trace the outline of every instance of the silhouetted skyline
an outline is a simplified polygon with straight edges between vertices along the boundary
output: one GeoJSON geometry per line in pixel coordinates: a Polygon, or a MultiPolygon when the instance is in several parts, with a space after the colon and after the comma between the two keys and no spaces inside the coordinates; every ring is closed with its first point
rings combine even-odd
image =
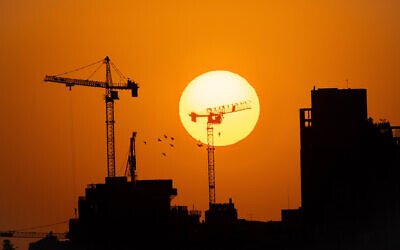
{"type": "MultiPolygon", "coordinates": [[[[254,131],[244,140],[230,147],[218,148],[216,176],[218,202],[227,202],[232,197],[239,218],[267,221],[281,219],[281,209],[296,209],[301,205],[300,146],[298,119],[298,107],[310,107],[309,90],[314,87],[361,88],[368,89],[368,116],[377,121],[384,119],[400,125],[400,99],[396,96],[400,91],[398,67],[400,54],[399,0],[373,1],[342,0],[306,2],[297,0],[289,2],[245,1],[129,1],[125,0],[88,2],[76,1],[17,0],[0,2],[0,53],[1,122],[0,137],[1,158],[0,177],[0,230],[28,228],[67,220],[75,215],[78,197],[84,195],[84,187],[89,183],[103,183],[107,169],[105,164],[104,91],[75,88],[70,91],[64,86],[42,82],[44,75],[61,73],[103,58],[107,55],[114,60],[124,74],[140,84],[140,98],[134,100],[129,93],[120,93],[121,100],[116,105],[116,171],[118,175],[124,173],[132,130],[138,132],[138,179],[171,179],[180,193],[171,203],[205,211],[208,207],[207,176],[205,146],[199,148],[180,123],[178,111],[179,99],[186,86],[194,77],[212,70],[227,70],[242,75],[256,89],[260,102],[260,117],[254,131]],[[163,141],[158,143],[157,138],[162,139],[164,134],[175,138],[173,147],[163,141]],[[253,194],[264,194],[263,200],[253,194]]],[[[65,223],[51,227],[54,232],[63,232],[69,228],[65,223]]],[[[84,79],[90,76],[89,72],[70,76],[84,79]]],[[[104,74],[94,75],[97,80],[104,80],[104,74]]]]}
{"type": "MultiPolygon", "coordinates": [[[[400,127],[391,125],[389,121],[375,123],[367,114],[367,89],[315,89],[311,91],[312,107],[300,109],[301,167],[301,183],[302,203],[298,209],[282,209],[282,221],[252,221],[240,219],[232,199],[227,203],[210,202],[209,209],[205,212],[205,219],[200,221],[201,211],[189,209],[185,206],[171,206],[171,201],[178,193],[171,180],[142,180],[135,178],[136,161],[135,140],[136,132],[131,139],[130,156],[127,168],[131,169],[131,182],[125,177],[106,177],[104,184],[90,184],[85,190],[85,195],[79,198],[78,216],[69,220],[68,241],[59,242],[50,236],[30,245],[30,250],[43,249],[146,249],[150,248],[165,249],[256,249],[334,249],[398,249],[400,242],[397,235],[400,231],[399,182],[400,172],[397,167],[400,160],[400,127]]],[[[256,194],[260,200],[264,197],[260,194],[256,194]]]]}

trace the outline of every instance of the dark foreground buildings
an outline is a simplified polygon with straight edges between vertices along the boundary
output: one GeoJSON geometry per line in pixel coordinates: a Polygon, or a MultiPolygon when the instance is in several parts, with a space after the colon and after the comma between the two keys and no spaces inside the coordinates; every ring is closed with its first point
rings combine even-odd
{"type": "Polygon", "coordinates": [[[311,93],[312,108],[300,109],[301,163],[301,193],[302,203],[300,209],[282,210],[282,221],[272,222],[249,221],[237,219],[237,212],[231,200],[224,204],[213,204],[205,214],[205,223],[200,223],[200,213],[180,206],[171,207],[170,200],[177,192],[172,185],[172,180],[143,180],[129,181],[124,177],[107,178],[105,184],[90,185],[86,190],[86,196],[79,199],[79,217],[70,220],[69,240],[61,244],[53,240],[48,243],[47,248],[45,239],[31,245],[30,249],[229,249],[400,249],[400,127],[392,127],[388,121],[374,123],[367,115],[367,98],[365,89],[314,89],[311,93]]]}
{"type": "Polygon", "coordinates": [[[301,159],[301,190],[302,206],[300,210],[303,224],[302,232],[305,240],[327,246],[334,246],[338,248],[359,249],[397,249],[400,245],[400,166],[399,127],[393,127],[387,120],[375,123],[367,115],[367,95],[365,89],[318,89],[311,92],[312,109],[300,109],[301,159]]]}

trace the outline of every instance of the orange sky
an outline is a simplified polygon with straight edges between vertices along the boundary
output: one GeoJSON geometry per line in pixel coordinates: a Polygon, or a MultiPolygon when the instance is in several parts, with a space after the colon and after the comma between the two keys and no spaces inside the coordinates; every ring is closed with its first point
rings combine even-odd
{"type": "Polygon", "coordinates": [[[240,218],[264,220],[280,220],[280,209],[289,207],[294,208],[300,206],[299,108],[310,106],[310,91],[312,87],[346,87],[346,77],[351,88],[368,88],[368,115],[376,119],[386,118],[396,125],[400,125],[400,70],[400,2],[396,0],[274,1],[147,1],[28,1],[0,1],[0,108],[1,112],[0,147],[0,230],[29,227],[65,220],[72,217],[77,195],[83,195],[85,184],[103,182],[106,174],[105,111],[102,89],[74,87],[71,93],[63,86],[42,81],[45,74],[64,72],[109,56],[124,74],[140,83],[139,99],[132,99],[129,93],[121,93],[116,105],[116,172],[120,175],[125,164],[131,131],[138,130],[138,140],[154,141],[164,133],[176,137],[176,146],[174,150],[160,144],[138,145],[138,178],[171,178],[179,192],[173,203],[205,210],[208,203],[206,150],[198,148],[181,124],[178,111],[179,97],[186,86],[194,77],[211,70],[229,70],[245,77],[258,93],[261,107],[259,122],[251,135],[236,145],[218,148],[216,152],[216,194],[218,202],[226,202],[230,196],[236,204],[240,218]],[[160,155],[163,150],[169,154],[165,159],[160,155]],[[73,171],[74,167],[76,184],[73,188],[73,171]]]}

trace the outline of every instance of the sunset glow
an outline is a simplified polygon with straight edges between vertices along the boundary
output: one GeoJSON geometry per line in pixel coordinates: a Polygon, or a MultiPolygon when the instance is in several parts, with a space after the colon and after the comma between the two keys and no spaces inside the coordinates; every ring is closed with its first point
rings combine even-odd
{"type": "Polygon", "coordinates": [[[249,135],[254,128],[258,120],[260,110],[258,97],[254,89],[243,77],[228,71],[211,71],[197,77],[191,81],[182,94],[179,106],[180,118],[185,128],[194,139],[199,140],[203,143],[207,143],[207,136],[206,132],[207,122],[207,118],[199,118],[195,123],[191,120],[189,113],[194,112],[202,114],[205,113],[207,108],[212,108],[222,106],[230,105],[247,101],[249,102],[251,108],[246,110],[223,115],[223,120],[221,124],[214,125],[214,144],[217,146],[223,146],[233,144],[243,139],[249,135]]]}
{"type": "MultiPolygon", "coordinates": [[[[301,142],[300,109],[313,107],[311,91],[326,88],[367,90],[367,117],[376,121],[390,121],[391,126],[400,126],[400,0],[372,1],[348,0],[322,1],[227,1],[189,1],[185,0],[165,1],[76,1],[21,0],[0,2],[1,61],[0,86],[3,118],[0,133],[1,160],[0,177],[0,230],[13,230],[50,224],[79,217],[79,197],[84,196],[87,184],[102,184],[108,174],[108,151],[115,153],[115,176],[126,175],[133,133],[137,132],[136,142],[137,180],[172,180],[177,192],[170,207],[183,206],[202,212],[202,222],[209,207],[209,189],[206,117],[200,117],[193,123],[190,112],[205,113],[206,109],[250,100],[251,109],[223,115],[222,124],[214,124],[216,202],[226,203],[232,198],[241,220],[273,222],[282,220],[282,208],[289,212],[302,206],[301,142]],[[111,60],[112,84],[128,83],[126,77],[139,84],[138,97],[132,97],[132,91],[119,90],[114,103],[114,122],[114,148],[108,147],[106,121],[105,89],[43,81],[46,75],[67,78],[105,82],[107,69],[103,61],[107,55],[111,60]]],[[[338,180],[339,189],[327,193],[315,186],[309,188],[322,196],[342,196],[342,188],[348,187],[338,180]]],[[[31,231],[68,232],[69,222],[31,231]]],[[[13,239],[12,243],[19,249],[28,249],[28,243],[39,239],[13,239]]],[[[362,175],[368,168],[361,166],[356,180],[368,182],[362,175]]],[[[335,139],[331,130],[321,141],[335,139]]],[[[373,186],[364,189],[360,186],[353,186],[358,190],[373,191],[373,186]]],[[[325,186],[323,178],[309,178],[325,186]]],[[[334,176],[348,176],[348,168],[343,171],[334,176]]],[[[372,207],[382,207],[380,202],[374,200],[372,207]]],[[[343,197],[354,201],[353,196],[344,193],[343,197]]],[[[362,210],[359,206],[346,216],[362,210]]],[[[312,119],[318,117],[318,112],[310,113],[312,119]]],[[[379,186],[382,194],[390,193],[379,186]]],[[[356,236],[361,240],[369,233],[356,236]]],[[[306,125],[319,125],[315,120],[306,125]]],[[[383,165],[380,160],[376,160],[377,167],[383,165]]],[[[387,203],[398,204],[394,198],[387,203]]],[[[344,121],[339,125],[345,127],[349,124],[344,121]]],[[[366,193],[359,196],[372,197],[366,193]]]]}

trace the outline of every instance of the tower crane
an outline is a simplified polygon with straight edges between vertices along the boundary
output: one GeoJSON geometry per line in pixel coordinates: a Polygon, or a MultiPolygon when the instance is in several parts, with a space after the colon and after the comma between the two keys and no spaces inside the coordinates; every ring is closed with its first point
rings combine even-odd
{"type": "Polygon", "coordinates": [[[56,237],[59,239],[68,239],[70,234],[66,233],[54,233],[53,231],[45,232],[39,232],[35,231],[35,232],[30,231],[26,231],[26,230],[30,230],[42,228],[48,228],[57,225],[68,223],[68,221],[63,221],[54,223],[51,224],[43,225],[15,230],[0,231],[0,237],[4,237],[9,238],[13,237],[16,238],[37,238],[52,237],[56,237]]]}
{"type": "Polygon", "coordinates": [[[226,105],[215,107],[205,109],[207,110],[203,113],[198,113],[192,112],[189,114],[192,122],[197,122],[197,118],[207,118],[207,141],[208,163],[208,170],[209,192],[209,207],[216,203],[215,192],[215,170],[214,153],[215,149],[214,142],[214,134],[213,132],[215,124],[222,124],[223,116],[227,114],[246,110],[251,109],[250,100],[248,100],[243,102],[226,105]]]}
{"type": "Polygon", "coordinates": [[[55,237],[59,239],[68,239],[68,233],[53,233],[51,230],[49,233],[43,232],[29,232],[9,231],[0,231],[0,237],[4,237],[9,238],[13,237],[16,238],[38,238],[51,237],[55,237]]]}
{"type": "Polygon", "coordinates": [[[106,120],[107,142],[107,163],[108,177],[115,177],[115,149],[114,126],[115,121],[114,118],[114,100],[118,100],[118,90],[131,90],[133,98],[138,96],[138,85],[133,81],[125,77],[111,61],[107,55],[104,59],[72,71],[57,75],[45,75],[44,81],[64,84],[71,90],[71,86],[78,85],[90,87],[105,88],[106,120]],[[106,77],[105,81],[99,81],[61,77],[60,75],[62,75],[83,69],[96,64],[101,63],[92,75],[105,63],[106,69],[106,77]],[[117,83],[113,83],[111,73],[111,65],[123,81],[117,83]]]}

